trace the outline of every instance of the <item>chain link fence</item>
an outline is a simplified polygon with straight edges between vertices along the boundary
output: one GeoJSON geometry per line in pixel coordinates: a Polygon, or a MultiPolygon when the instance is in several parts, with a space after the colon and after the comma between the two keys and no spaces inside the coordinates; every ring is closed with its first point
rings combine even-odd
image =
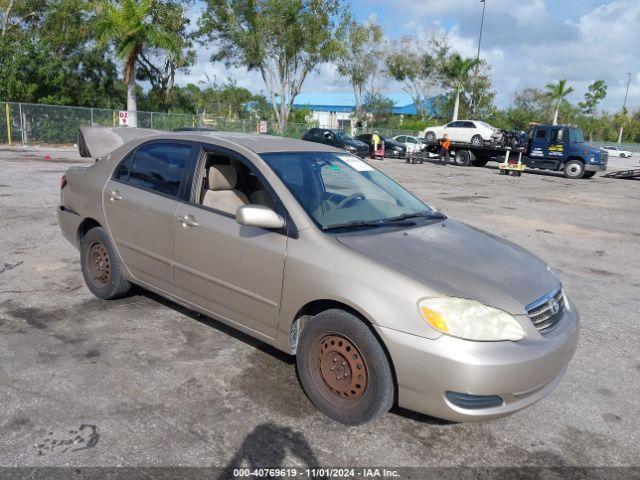
{"type": "MultiPolygon", "coordinates": [[[[63,106],[8,102],[0,102],[0,144],[25,145],[73,145],[76,141],[77,130],[82,126],[119,126],[119,110],[96,108],[63,106]]],[[[182,127],[206,127],[221,131],[251,133],[259,132],[274,135],[301,138],[308,129],[314,127],[331,128],[323,125],[313,124],[289,123],[284,132],[280,131],[278,124],[274,121],[260,122],[256,120],[221,117],[210,115],[200,115],[137,111],[138,127],[162,130],[171,130],[182,127]]],[[[387,137],[394,137],[400,135],[420,136],[418,131],[372,127],[356,127],[346,129],[348,133],[354,136],[375,131],[387,137]]],[[[616,145],[625,150],[640,153],[640,144],[607,142],[588,142],[592,146],[616,145]]]]}
{"type": "MultiPolygon", "coordinates": [[[[115,127],[119,125],[119,110],[96,108],[48,105],[12,102],[1,102],[0,107],[0,144],[25,145],[70,145],[76,142],[77,129],[82,126],[106,126],[115,127]]],[[[138,127],[162,130],[171,130],[183,127],[206,127],[221,131],[251,133],[259,132],[274,135],[301,138],[308,129],[314,127],[331,128],[314,123],[289,123],[284,132],[280,131],[278,123],[273,121],[261,122],[256,120],[221,117],[203,114],[199,115],[138,111],[137,116],[138,127]]],[[[356,136],[363,133],[370,133],[375,130],[386,136],[407,135],[419,135],[418,131],[397,130],[378,128],[359,128],[347,129],[347,133],[356,136]]]]}

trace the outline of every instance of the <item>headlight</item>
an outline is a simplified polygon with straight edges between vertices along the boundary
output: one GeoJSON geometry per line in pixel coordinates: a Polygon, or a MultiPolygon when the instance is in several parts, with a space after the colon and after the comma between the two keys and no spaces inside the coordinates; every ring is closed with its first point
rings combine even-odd
{"type": "Polygon", "coordinates": [[[356,147],[351,145],[346,145],[345,148],[346,150],[351,151],[355,151],[356,149],[356,147]]]}
{"type": "Polygon", "coordinates": [[[421,315],[432,327],[446,334],[467,340],[482,341],[518,341],[525,337],[524,329],[514,317],[506,312],[483,304],[474,300],[451,297],[439,297],[421,300],[418,305],[421,315]]]}

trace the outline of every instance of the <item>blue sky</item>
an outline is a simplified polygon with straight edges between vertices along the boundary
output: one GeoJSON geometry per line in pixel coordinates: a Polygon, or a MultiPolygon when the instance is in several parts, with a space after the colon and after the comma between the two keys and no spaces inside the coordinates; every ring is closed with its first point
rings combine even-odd
{"type": "MultiPolygon", "coordinates": [[[[514,92],[525,87],[541,87],[564,77],[575,90],[570,99],[575,102],[581,100],[588,85],[599,78],[606,81],[610,92],[601,107],[610,110],[619,110],[623,100],[628,72],[632,73],[628,104],[632,108],[640,108],[640,0],[486,0],[486,12],[481,55],[491,66],[491,73],[498,105],[502,107],[508,106],[514,92]]],[[[351,10],[357,19],[364,20],[374,15],[384,29],[387,39],[391,41],[407,35],[413,35],[426,40],[433,32],[446,33],[453,48],[468,56],[475,56],[479,31],[482,3],[478,0],[351,0],[351,10]]],[[[199,62],[188,75],[182,75],[177,79],[179,83],[203,81],[205,72],[223,81],[227,76],[236,79],[238,84],[256,92],[263,89],[259,75],[239,69],[228,71],[222,65],[209,63],[207,50],[201,47],[198,53],[199,62]]],[[[306,92],[349,92],[349,83],[338,76],[332,66],[326,64],[308,78],[302,90],[306,92]]],[[[389,81],[384,88],[387,92],[402,92],[402,85],[389,81]]]]}

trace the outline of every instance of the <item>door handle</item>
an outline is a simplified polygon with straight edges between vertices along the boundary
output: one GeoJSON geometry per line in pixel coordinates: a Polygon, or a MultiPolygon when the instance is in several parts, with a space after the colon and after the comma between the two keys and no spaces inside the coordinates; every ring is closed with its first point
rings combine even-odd
{"type": "Polygon", "coordinates": [[[184,228],[191,227],[197,227],[199,224],[192,215],[187,215],[180,217],[179,220],[184,228]]]}
{"type": "Polygon", "coordinates": [[[122,200],[123,197],[121,196],[117,190],[113,190],[115,191],[111,191],[110,196],[110,198],[109,198],[111,202],[114,202],[118,200],[122,200]]]}

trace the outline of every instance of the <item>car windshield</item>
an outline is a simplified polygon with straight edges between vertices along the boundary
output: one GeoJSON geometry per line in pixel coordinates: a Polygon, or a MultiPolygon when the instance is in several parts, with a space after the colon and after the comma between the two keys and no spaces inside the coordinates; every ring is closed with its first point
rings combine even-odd
{"type": "Polygon", "coordinates": [[[437,213],[390,178],[353,155],[329,152],[287,152],[285,153],[266,153],[261,156],[278,176],[317,225],[324,230],[340,229],[350,227],[359,228],[384,226],[397,221],[397,226],[408,225],[409,219],[432,218],[442,218],[441,214],[437,213]]]}
{"type": "Polygon", "coordinates": [[[578,128],[572,128],[569,130],[570,138],[570,142],[573,143],[584,143],[584,136],[582,130],[578,128]]]}

